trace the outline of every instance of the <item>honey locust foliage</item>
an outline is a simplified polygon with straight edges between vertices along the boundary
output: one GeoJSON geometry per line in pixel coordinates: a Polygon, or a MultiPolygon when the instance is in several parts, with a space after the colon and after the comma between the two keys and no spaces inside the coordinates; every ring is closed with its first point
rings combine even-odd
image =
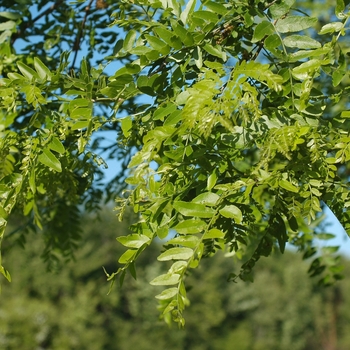
{"type": "MultiPolygon", "coordinates": [[[[235,258],[240,267],[228,280],[251,280],[254,266],[261,256],[269,256],[275,248],[284,252],[287,241],[299,248],[307,259],[315,254],[314,239],[333,237],[318,230],[323,206],[327,205],[350,233],[349,203],[350,109],[348,102],[348,10],[343,0],[338,0],[328,19],[312,16],[316,2],[301,5],[292,0],[194,1],[154,0],[70,3],[59,0],[39,17],[45,24],[32,17],[25,3],[44,5],[45,1],[23,1],[1,13],[1,131],[1,239],[11,211],[22,210],[32,225],[44,229],[47,245],[47,257],[58,249],[65,255],[70,255],[79,237],[79,211],[83,204],[87,210],[96,210],[101,199],[117,195],[118,186],[126,175],[124,195],[118,200],[118,215],[122,219],[126,209],[131,206],[140,220],[131,226],[132,233],[117,240],[128,249],[119,259],[121,266],[115,273],[107,274],[109,281],[119,278],[122,283],[127,271],[136,278],[135,263],[139,255],[156,239],[167,239],[158,261],[170,263],[167,272],[154,278],[150,283],[164,288],[157,297],[164,320],[184,324],[183,311],[187,303],[185,278],[189,271],[197,267],[203,257],[210,257],[220,250],[235,258]],[[110,150],[109,156],[124,159],[123,172],[107,185],[93,179],[103,161],[99,152],[110,150]],[[27,39],[34,31],[29,24],[36,25],[43,40],[33,48],[27,46],[20,54],[14,49],[18,36],[27,39]],[[99,143],[103,133],[110,130],[118,131],[118,142],[105,148],[99,143]],[[79,49],[84,44],[88,47],[86,57],[77,69],[79,49]],[[68,213],[73,217],[69,220],[62,220],[68,213]],[[101,51],[104,59],[94,57],[101,51]],[[105,14],[113,15],[111,20],[106,20],[105,14]]],[[[309,270],[311,276],[320,275],[322,283],[329,284],[341,277],[337,259],[332,256],[337,247],[326,247],[322,255],[314,259],[309,270]]],[[[1,266],[3,274],[9,279],[9,273],[1,266]]]]}

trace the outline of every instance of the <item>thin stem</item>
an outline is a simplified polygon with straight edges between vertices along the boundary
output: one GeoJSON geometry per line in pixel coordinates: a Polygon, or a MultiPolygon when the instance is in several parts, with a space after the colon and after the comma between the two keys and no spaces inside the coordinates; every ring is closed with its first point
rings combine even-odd
{"type": "Polygon", "coordinates": [[[83,20],[81,24],[81,28],[79,30],[73,47],[74,55],[73,61],[71,66],[71,70],[74,70],[74,68],[79,50],[80,50],[81,39],[82,39],[86,21],[91,8],[91,6],[94,0],[90,0],[89,4],[85,7],[85,14],[83,20]]]}

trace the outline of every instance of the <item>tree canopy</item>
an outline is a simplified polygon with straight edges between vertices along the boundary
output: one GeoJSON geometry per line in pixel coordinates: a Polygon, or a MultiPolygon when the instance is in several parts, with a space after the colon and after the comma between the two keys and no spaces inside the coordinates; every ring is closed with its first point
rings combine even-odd
{"type": "MultiPolygon", "coordinates": [[[[309,271],[312,276],[319,275],[325,285],[341,277],[337,258],[332,257],[337,247],[326,247],[322,256],[315,255],[314,237],[328,239],[331,235],[318,228],[323,207],[328,205],[349,234],[350,226],[349,204],[350,114],[348,83],[349,50],[347,36],[349,14],[346,1],[337,0],[335,8],[316,1],[266,0],[177,1],[173,0],[91,1],[4,0],[0,7],[0,231],[0,240],[6,238],[5,230],[9,216],[21,212],[27,219],[22,229],[41,230],[45,243],[43,257],[51,263],[57,262],[57,254],[68,257],[73,254],[81,235],[81,211],[98,211],[102,202],[116,197],[119,219],[131,208],[137,215],[130,234],[116,238],[127,249],[119,258],[120,267],[114,272],[106,271],[108,279],[122,283],[127,271],[136,278],[135,263],[143,251],[156,239],[166,240],[157,259],[166,266],[167,272],[154,277],[150,284],[165,286],[157,296],[163,318],[184,324],[182,313],[187,303],[185,278],[190,270],[196,268],[204,257],[211,257],[220,249],[240,266],[239,271],[230,273],[228,280],[251,280],[253,268],[261,256],[268,256],[276,249],[284,252],[287,241],[301,250],[306,258],[314,256],[309,271]],[[104,158],[121,160],[121,169],[109,183],[103,181],[104,158]],[[115,133],[115,141],[109,142],[110,131],[115,133]]],[[[0,271],[9,280],[10,274],[0,261],[0,271]]]]}

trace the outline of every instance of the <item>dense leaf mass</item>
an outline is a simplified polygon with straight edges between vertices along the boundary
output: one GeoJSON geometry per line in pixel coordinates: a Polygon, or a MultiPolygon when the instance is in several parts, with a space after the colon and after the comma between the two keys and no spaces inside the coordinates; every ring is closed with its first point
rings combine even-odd
{"type": "MultiPolygon", "coordinates": [[[[326,15],[317,2],[299,2],[292,0],[195,1],[155,0],[77,2],[35,0],[3,1],[0,14],[0,144],[0,236],[2,240],[10,213],[21,211],[28,219],[28,225],[45,231],[45,257],[54,260],[57,250],[66,257],[72,256],[79,235],[79,219],[82,208],[92,211],[98,210],[100,203],[118,195],[122,186],[125,191],[118,201],[117,209],[121,220],[127,207],[132,207],[139,219],[131,226],[132,234],[118,239],[127,249],[119,258],[120,268],[107,277],[112,280],[119,276],[121,284],[127,271],[136,277],[135,262],[155,238],[167,239],[158,261],[173,261],[167,273],[154,278],[152,284],[167,286],[159,296],[163,318],[184,324],[182,312],[187,304],[185,277],[190,269],[196,268],[204,257],[210,257],[221,249],[240,263],[240,271],[230,274],[229,279],[251,280],[253,268],[261,256],[269,256],[276,247],[283,253],[287,242],[296,245],[308,258],[316,253],[313,243],[323,208],[328,205],[346,230],[350,231],[349,195],[350,115],[348,100],[348,50],[347,30],[349,16],[347,4],[341,0],[326,15]],[[122,169],[110,183],[105,183],[99,166],[105,165],[103,157],[122,160],[122,169]],[[117,141],[107,144],[107,131],[117,131],[117,141]]],[[[336,259],[331,257],[335,249],[329,247],[327,256],[318,257],[311,263],[310,275],[321,275],[322,283],[329,284],[340,277],[336,259]]],[[[0,264],[1,273],[9,280],[9,272],[0,264]]]]}

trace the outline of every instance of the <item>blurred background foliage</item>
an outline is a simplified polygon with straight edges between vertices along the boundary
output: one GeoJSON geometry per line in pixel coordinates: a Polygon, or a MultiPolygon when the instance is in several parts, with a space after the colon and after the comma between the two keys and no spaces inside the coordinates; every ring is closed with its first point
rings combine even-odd
{"type": "Polygon", "coordinates": [[[300,255],[288,251],[282,256],[276,253],[272,258],[264,258],[258,263],[254,283],[236,283],[226,282],[227,277],[234,267],[234,260],[218,255],[208,261],[204,260],[200,268],[187,277],[187,283],[192,286],[189,292],[192,307],[185,313],[186,325],[184,330],[170,328],[158,319],[157,302],[155,298],[156,287],[149,285],[150,280],[161,273],[162,266],[156,260],[158,248],[153,246],[140,257],[137,268],[138,276],[136,282],[128,275],[122,289],[115,285],[108,296],[108,286],[101,264],[108,270],[115,270],[115,262],[121,253],[121,247],[114,242],[116,237],[127,233],[128,222],[120,223],[107,207],[98,221],[92,216],[83,219],[84,243],[76,253],[76,259],[52,273],[47,271],[47,267],[40,258],[44,244],[38,232],[27,235],[28,243],[24,251],[18,234],[14,232],[4,245],[4,258],[13,276],[13,281],[2,285],[2,301],[0,305],[0,348],[10,350],[52,349],[57,350],[78,349],[149,350],[159,349],[176,350],[207,350],[216,349],[255,350],[276,349],[301,350],[326,349],[348,350],[350,346],[350,335],[347,328],[350,321],[350,297],[348,291],[350,287],[350,261],[344,260],[346,278],[332,287],[325,288],[317,287],[307,274],[308,263],[302,260],[300,255]]]}

